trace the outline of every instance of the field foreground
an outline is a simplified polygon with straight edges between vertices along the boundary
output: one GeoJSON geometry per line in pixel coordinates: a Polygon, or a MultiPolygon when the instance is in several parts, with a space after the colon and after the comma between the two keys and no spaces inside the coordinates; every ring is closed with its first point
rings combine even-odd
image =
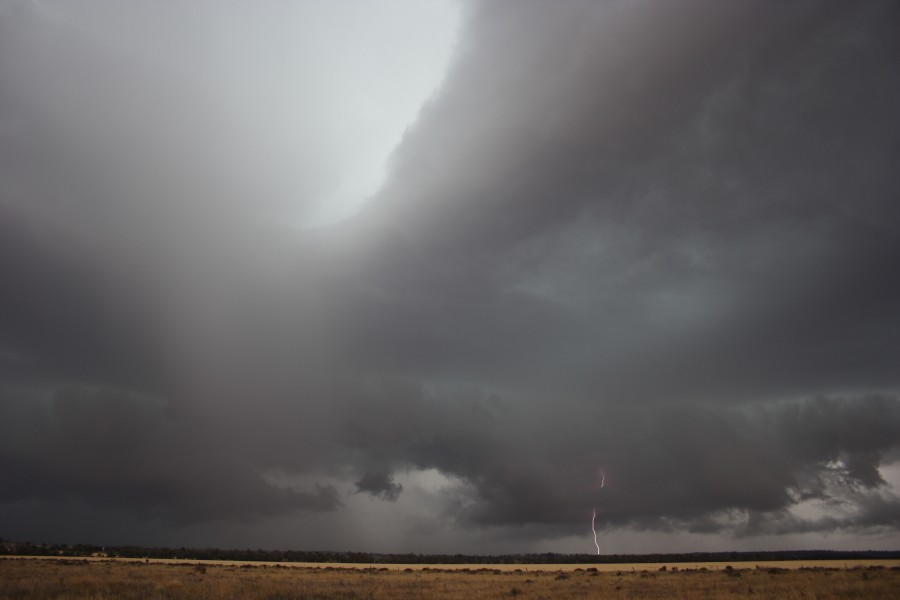
{"type": "Polygon", "coordinates": [[[330,567],[205,563],[67,559],[56,560],[0,558],[0,599],[53,598],[80,599],[182,599],[242,598],[271,600],[429,598],[506,598],[517,595],[526,598],[681,598],[686,600],[713,598],[813,598],[820,600],[841,598],[892,599],[900,597],[900,566],[807,566],[791,569],[761,565],[721,564],[714,568],[683,565],[651,568],[651,565],[619,565],[613,570],[597,570],[589,566],[572,566],[571,571],[535,569],[533,564],[503,569],[458,565],[453,569],[429,567],[416,570],[395,565],[335,566],[330,567]]]}

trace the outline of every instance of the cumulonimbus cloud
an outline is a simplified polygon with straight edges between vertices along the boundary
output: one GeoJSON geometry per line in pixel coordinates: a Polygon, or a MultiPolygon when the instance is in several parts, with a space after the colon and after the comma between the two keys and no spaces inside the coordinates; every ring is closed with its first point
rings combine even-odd
{"type": "MultiPolygon", "coordinates": [[[[301,231],[273,220],[278,210],[240,169],[252,148],[230,146],[216,131],[229,123],[208,106],[210,98],[23,10],[0,12],[0,66],[0,453],[3,502],[84,502],[178,527],[348,510],[356,491],[403,506],[399,473],[436,470],[457,483],[435,517],[461,531],[539,531],[543,540],[579,531],[595,506],[602,526],[739,535],[896,530],[898,500],[884,469],[898,461],[898,264],[897,147],[896,7],[892,2],[763,4],[696,0],[682,3],[471,2],[446,79],[394,151],[387,182],[353,219],[301,231]],[[310,481],[307,487],[277,486],[264,476],[273,469],[310,481]],[[610,477],[599,501],[593,475],[602,466],[610,477]],[[69,78],[34,76],[36,64],[69,78]]],[[[325,175],[304,162],[311,183],[325,175]]]]}

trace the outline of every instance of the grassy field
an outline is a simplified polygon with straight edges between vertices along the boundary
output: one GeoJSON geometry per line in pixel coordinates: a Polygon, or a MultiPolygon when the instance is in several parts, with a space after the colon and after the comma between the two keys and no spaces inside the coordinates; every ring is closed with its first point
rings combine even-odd
{"type": "Polygon", "coordinates": [[[0,558],[0,599],[223,599],[240,598],[273,600],[330,599],[448,598],[454,599],[518,597],[540,599],[611,598],[680,598],[685,600],[715,598],[807,598],[821,600],[841,598],[900,599],[900,567],[877,566],[840,568],[818,566],[790,569],[774,567],[744,568],[717,564],[718,569],[684,567],[650,570],[646,564],[615,570],[597,570],[573,565],[572,570],[525,570],[525,565],[505,570],[477,566],[448,569],[381,566],[363,568],[302,566],[168,563],[112,560],[90,561],[78,559],[49,560],[0,558]]]}
{"type": "MultiPolygon", "coordinates": [[[[358,569],[385,568],[392,571],[403,570],[451,570],[470,571],[488,567],[492,570],[511,571],[579,571],[588,569],[605,572],[632,571],[653,571],[674,569],[701,570],[723,570],[728,566],[740,570],[763,568],[793,569],[820,568],[833,570],[871,567],[900,568],[900,559],[805,560],[706,562],[608,563],[599,562],[594,564],[576,563],[539,563],[486,565],[482,564],[461,564],[457,563],[439,564],[420,563],[412,564],[388,563],[383,564],[335,562],[282,562],[161,558],[113,558],[90,556],[77,559],[92,562],[107,562],[111,561],[182,565],[276,567],[314,569],[358,569]]],[[[73,557],[44,555],[38,556],[10,555],[2,558],[17,560],[52,560],[71,561],[73,557]]]]}

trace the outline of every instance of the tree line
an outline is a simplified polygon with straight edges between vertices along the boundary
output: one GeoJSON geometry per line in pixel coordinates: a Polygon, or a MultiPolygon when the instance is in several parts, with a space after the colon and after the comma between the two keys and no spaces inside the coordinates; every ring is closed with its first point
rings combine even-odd
{"type": "Polygon", "coordinates": [[[52,544],[6,541],[0,538],[0,555],[52,556],[130,558],[235,561],[383,564],[604,564],[647,563],[728,562],[879,559],[900,559],[900,551],[846,551],[822,550],[670,553],[630,554],[605,555],[552,553],[481,555],[453,554],[375,553],[344,551],[267,550],[261,549],[179,548],[128,546],[101,546],[93,544],[52,544]]]}

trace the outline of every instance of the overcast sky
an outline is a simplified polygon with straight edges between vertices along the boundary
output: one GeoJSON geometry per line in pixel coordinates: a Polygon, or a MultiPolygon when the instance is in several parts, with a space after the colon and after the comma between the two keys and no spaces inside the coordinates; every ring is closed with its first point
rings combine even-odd
{"type": "Polygon", "coordinates": [[[886,1],[636,0],[359,0],[286,2],[106,0],[0,0],[0,537],[23,541],[408,552],[594,552],[592,513],[603,553],[795,548],[900,549],[900,3],[886,1]]]}

